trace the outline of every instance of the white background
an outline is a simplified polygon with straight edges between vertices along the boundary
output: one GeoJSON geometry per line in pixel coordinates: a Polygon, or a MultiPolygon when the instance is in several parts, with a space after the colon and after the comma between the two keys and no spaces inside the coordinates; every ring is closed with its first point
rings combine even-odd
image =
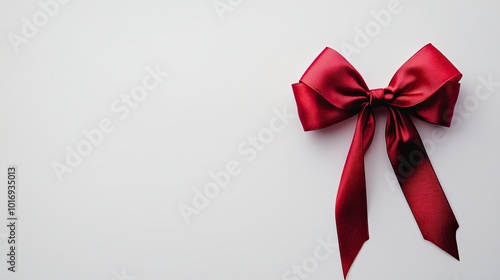
{"type": "MultiPolygon", "coordinates": [[[[149,279],[282,279],[287,270],[312,258],[319,239],[336,239],[334,216],[335,194],[355,126],[355,118],[321,131],[304,133],[297,117],[291,87],[325,46],[334,47],[347,56],[340,46],[349,44],[355,47],[356,28],[364,29],[374,18],[370,12],[386,9],[389,1],[296,1],[230,0],[231,10],[218,14],[211,0],[171,1],[88,1],[70,0],[15,52],[7,34],[22,35],[23,19],[43,10],[37,0],[1,0],[0,7],[0,181],[2,185],[0,196],[0,279],[144,280],[149,279]],[[231,177],[231,183],[187,224],[178,209],[182,203],[192,206],[193,192],[211,181],[209,172],[223,170],[230,159],[239,162],[242,173],[231,177]],[[55,162],[65,164],[66,150],[85,140],[81,130],[96,129],[103,118],[111,119],[115,129],[60,182],[51,166],[55,162]],[[18,165],[18,244],[16,274],[6,270],[7,165],[18,165]],[[123,94],[128,96],[147,74],[146,67],[157,67],[171,74],[123,120],[109,106],[123,94]],[[237,150],[248,138],[266,130],[277,109],[295,115],[251,161],[237,150]]],[[[451,128],[444,129],[419,121],[415,121],[460,226],[457,234],[461,261],[457,261],[422,238],[400,190],[391,182],[392,171],[385,150],[384,130],[386,114],[382,109],[377,115],[377,132],[366,158],[370,239],[362,248],[347,279],[499,279],[498,257],[500,250],[500,210],[499,161],[500,87],[481,88],[482,101],[474,95],[482,79],[500,81],[498,1],[420,1],[400,0],[401,10],[349,59],[372,88],[385,87],[398,67],[426,43],[433,43],[464,74],[457,112],[451,128]],[[444,140],[437,143],[432,136],[436,130],[445,131],[444,140]]],[[[308,279],[343,279],[337,249],[308,274],[308,279]]]]}

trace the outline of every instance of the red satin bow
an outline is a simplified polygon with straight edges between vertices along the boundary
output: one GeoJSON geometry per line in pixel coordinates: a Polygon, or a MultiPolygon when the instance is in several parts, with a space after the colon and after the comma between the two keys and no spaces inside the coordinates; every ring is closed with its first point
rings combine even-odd
{"type": "Polygon", "coordinates": [[[457,259],[459,259],[456,237],[456,231],[459,226],[434,171],[418,133],[409,115],[411,115],[431,123],[449,127],[455,104],[457,100],[462,75],[443,54],[429,43],[411,57],[395,74],[386,88],[370,90],[356,69],[343,57],[333,49],[327,48],[318,56],[302,77],[298,83],[292,85],[298,108],[299,116],[305,131],[323,128],[338,123],[359,113],[354,135],[341,178],[336,200],[335,212],[338,238],[343,271],[345,277],[364,242],[369,239],[364,161],[364,156],[372,141],[375,128],[374,107],[384,106],[389,111],[386,126],[386,144],[388,156],[406,199],[424,238],[433,243],[457,259]]]}

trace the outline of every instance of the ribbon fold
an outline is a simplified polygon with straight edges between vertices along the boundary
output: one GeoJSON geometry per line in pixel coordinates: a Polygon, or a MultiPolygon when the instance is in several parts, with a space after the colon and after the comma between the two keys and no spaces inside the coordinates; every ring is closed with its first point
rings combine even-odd
{"type": "Polygon", "coordinates": [[[386,126],[386,146],[389,159],[405,197],[424,239],[428,240],[459,260],[456,238],[456,231],[459,226],[436,175],[417,131],[410,117],[412,115],[430,123],[449,127],[458,96],[462,74],[456,69],[448,59],[431,44],[427,44],[401,66],[391,80],[388,87],[370,90],[359,73],[342,55],[330,48],[326,48],[314,61],[306,71],[298,83],[292,85],[300,119],[305,131],[316,130],[336,124],[354,116],[358,115],[355,131],[342,174],[336,199],[335,214],[339,246],[344,278],[365,241],[369,240],[364,156],[370,145],[375,131],[375,120],[373,109],[377,107],[386,107],[388,111],[386,126]]]}

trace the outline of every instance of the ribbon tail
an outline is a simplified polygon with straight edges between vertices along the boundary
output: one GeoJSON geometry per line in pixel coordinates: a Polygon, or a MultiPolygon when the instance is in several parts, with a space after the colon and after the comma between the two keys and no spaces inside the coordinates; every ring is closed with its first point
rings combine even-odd
{"type": "Polygon", "coordinates": [[[366,105],[359,114],[354,135],[341,178],[336,200],[335,214],[339,247],[344,277],[345,278],[350,268],[362,246],[369,238],[367,209],[366,186],[364,162],[364,156],[373,138],[375,127],[375,120],[372,109],[366,105]]]}
{"type": "Polygon", "coordinates": [[[395,173],[406,199],[424,239],[428,240],[458,260],[459,256],[456,238],[456,232],[459,226],[447,199],[437,177],[417,131],[409,115],[402,113],[398,110],[389,107],[389,115],[386,128],[386,143],[388,155],[395,173]]]}

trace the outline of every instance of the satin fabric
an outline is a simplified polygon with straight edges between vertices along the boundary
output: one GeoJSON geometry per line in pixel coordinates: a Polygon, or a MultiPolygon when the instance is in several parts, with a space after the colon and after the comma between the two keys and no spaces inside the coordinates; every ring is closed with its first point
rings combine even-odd
{"type": "Polygon", "coordinates": [[[459,225],[446,198],[416,129],[410,115],[434,124],[449,127],[459,92],[461,74],[444,55],[429,43],[421,49],[399,68],[386,88],[370,90],[359,73],[342,55],[330,48],[326,48],[312,63],[298,83],[292,85],[300,119],[305,131],[315,130],[336,124],[358,114],[355,132],[342,174],[336,200],[335,213],[339,247],[343,271],[345,278],[364,242],[369,239],[364,156],[372,141],[375,129],[375,120],[373,108],[384,106],[388,112],[385,135],[388,156],[401,188],[424,239],[428,240],[459,260],[456,238],[456,231],[459,225]]]}

